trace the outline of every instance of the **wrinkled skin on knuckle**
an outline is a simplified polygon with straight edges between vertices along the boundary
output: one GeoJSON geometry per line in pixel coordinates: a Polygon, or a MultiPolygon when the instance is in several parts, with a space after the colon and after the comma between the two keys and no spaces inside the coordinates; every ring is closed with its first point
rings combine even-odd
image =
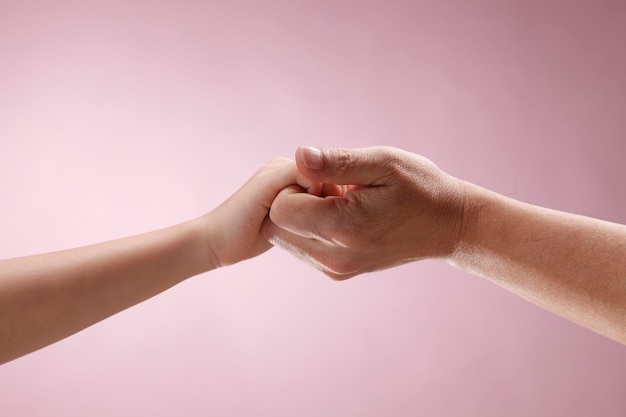
{"type": "Polygon", "coordinates": [[[351,153],[344,149],[333,149],[329,151],[333,154],[329,155],[334,162],[335,174],[339,176],[343,176],[346,172],[352,169],[355,165],[355,161],[354,157],[351,153]]]}
{"type": "Polygon", "coordinates": [[[394,185],[400,183],[408,176],[410,176],[411,167],[410,158],[410,154],[397,148],[388,147],[382,146],[384,147],[376,147],[374,156],[372,158],[376,158],[378,169],[378,177],[372,185],[377,186],[383,186],[394,185]]]}

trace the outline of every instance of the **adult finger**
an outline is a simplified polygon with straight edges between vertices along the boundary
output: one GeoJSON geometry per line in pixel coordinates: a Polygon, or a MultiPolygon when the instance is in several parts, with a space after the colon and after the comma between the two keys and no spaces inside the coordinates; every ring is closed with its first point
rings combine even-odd
{"type": "Polygon", "coordinates": [[[262,227],[262,233],[269,243],[282,249],[288,252],[300,260],[308,264],[335,280],[344,280],[358,274],[350,270],[343,270],[343,261],[339,253],[328,244],[316,239],[303,237],[292,233],[275,225],[268,217],[265,220],[262,227]]]}
{"type": "Polygon", "coordinates": [[[304,238],[311,238],[330,243],[336,243],[333,237],[333,231],[337,231],[344,220],[341,216],[342,206],[348,203],[345,199],[338,197],[320,197],[304,192],[303,188],[296,185],[291,185],[280,191],[274,200],[270,209],[269,216],[272,222],[281,228],[304,238]]]}
{"type": "Polygon", "coordinates": [[[296,152],[296,163],[300,171],[309,178],[324,183],[347,185],[383,185],[390,177],[390,163],[399,159],[399,151],[389,147],[376,147],[351,149],[339,148],[300,147],[296,152]]]}

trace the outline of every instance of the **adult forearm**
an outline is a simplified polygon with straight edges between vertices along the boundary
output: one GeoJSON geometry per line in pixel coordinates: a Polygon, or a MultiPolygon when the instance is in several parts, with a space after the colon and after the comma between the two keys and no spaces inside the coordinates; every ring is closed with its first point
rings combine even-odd
{"type": "Polygon", "coordinates": [[[189,277],[214,268],[206,242],[206,221],[201,218],[168,228],[140,235],[94,245],[52,253],[0,261],[0,364],[66,337],[103,319],[157,294],[189,277]]]}
{"type": "Polygon", "coordinates": [[[513,200],[465,182],[467,201],[465,212],[466,218],[461,242],[451,258],[451,262],[463,269],[489,279],[542,307],[620,342],[626,343],[626,226],[539,207],[513,200]]]}

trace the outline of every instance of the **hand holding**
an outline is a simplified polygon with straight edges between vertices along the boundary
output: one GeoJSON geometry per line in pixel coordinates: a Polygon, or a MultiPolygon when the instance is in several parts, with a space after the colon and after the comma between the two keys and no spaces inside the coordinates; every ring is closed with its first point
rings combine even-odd
{"type": "Polygon", "coordinates": [[[452,253],[461,233],[464,198],[460,181],[446,174],[426,158],[388,146],[359,149],[331,149],[299,148],[296,154],[297,168],[313,183],[324,183],[320,195],[310,194],[300,186],[289,186],[279,193],[271,206],[270,221],[265,221],[264,232],[270,242],[287,250],[316,267],[333,279],[346,279],[361,273],[387,268],[418,259],[444,257],[452,253]]]}
{"type": "Polygon", "coordinates": [[[272,245],[260,234],[264,220],[274,199],[281,190],[291,184],[296,184],[308,193],[319,194],[322,186],[312,181],[299,172],[294,161],[286,158],[275,158],[258,170],[237,192],[215,209],[201,218],[206,222],[209,250],[213,258],[214,266],[226,266],[258,255],[268,250],[272,245]]]}

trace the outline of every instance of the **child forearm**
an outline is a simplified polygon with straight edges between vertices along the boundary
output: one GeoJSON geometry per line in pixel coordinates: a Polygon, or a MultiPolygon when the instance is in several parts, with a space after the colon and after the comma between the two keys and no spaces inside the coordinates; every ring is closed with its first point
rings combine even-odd
{"type": "Polygon", "coordinates": [[[164,229],[131,237],[69,250],[14,259],[0,261],[0,364],[64,338],[122,310],[149,298],[192,276],[209,270],[214,267],[206,241],[206,217],[164,229]]]}

